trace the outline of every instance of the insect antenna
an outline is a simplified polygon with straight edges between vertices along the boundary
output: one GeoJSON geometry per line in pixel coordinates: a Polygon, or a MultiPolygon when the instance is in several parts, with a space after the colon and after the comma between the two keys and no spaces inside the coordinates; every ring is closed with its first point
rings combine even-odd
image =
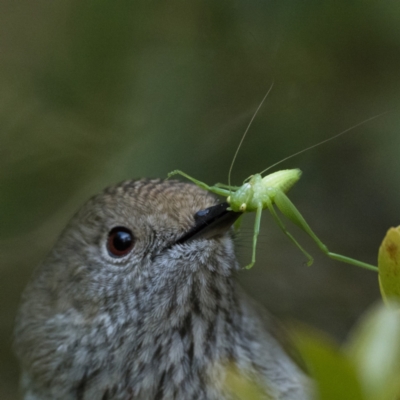
{"type": "Polygon", "coordinates": [[[229,188],[231,185],[231,173],[236,159],[243,142],[258,112],[272,89],[274,84],[274,82],[273,81],[267,92],[260,103],[253,115],[241,139],[233,158],[229,169],[228,176],[228,182],[229,188]]]}
{"type": "Polygon", "coordinates": [[[289,156],[288,156],[273,164],[259,173],[261,175],[272,168],[284,162],[285,161],[294,157],[326,143],[337,138],[338,137],[355,129],[358,127],[363,125],[388,113],[390,111],[386,111],[366,119],[354,125],[335,135],[320,142],[310,146],[289,156]]]}

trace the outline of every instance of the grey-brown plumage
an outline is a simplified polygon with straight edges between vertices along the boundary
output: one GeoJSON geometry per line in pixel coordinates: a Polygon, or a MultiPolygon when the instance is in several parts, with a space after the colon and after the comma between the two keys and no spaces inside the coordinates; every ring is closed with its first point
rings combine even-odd
{"type": "Polygon", "coordinates": [[[15,330],[15,348],[22,367],[21,385],[26,400],[137,399],[229,399],[229,394],[222,388],[228,364],[269,390],[277,399],[306,399],[306,379],[300,370],[285,353],[271,331],[236,285],[234,276],[239,267],[235,257],[231,235],[227,229],[214,230],[203,237],[201,232],[189,240],[181,240],[196,224],[194,214],[217,204],[213,196],[193,185],[176,181],[141,180],[124,182],[92,198],[73,218],[46,259],[36,272],[24,295],[15,330]],[[133,234],[132,248],[123,256],[110,253],[110,232],[116,227],[122,227],[133,234]]]}

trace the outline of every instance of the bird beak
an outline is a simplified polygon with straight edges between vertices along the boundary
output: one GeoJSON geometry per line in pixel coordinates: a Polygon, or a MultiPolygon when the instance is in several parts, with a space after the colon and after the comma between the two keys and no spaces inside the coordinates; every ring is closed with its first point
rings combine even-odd
{"type": "Polygon", "coordinates": [[[229,204],[225,202],[197,212],[194,217],[195,221],[195,225],[180,238],[176,243],[181,244],[193,240],[202,238],[206,239],[221,235],[227,231],[232,225],[242,214],[241,212],[236,212],[228,210],[229,204]]]}

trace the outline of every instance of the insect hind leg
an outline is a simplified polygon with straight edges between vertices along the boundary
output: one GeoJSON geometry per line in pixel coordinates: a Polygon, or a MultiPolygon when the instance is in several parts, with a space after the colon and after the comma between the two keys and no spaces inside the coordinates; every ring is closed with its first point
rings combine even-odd
{"type": "Polygon", "coordinates": [[[312,230],[299,211],[294,205],[288,197],[282,191],[278,191],[275,197],[275,203],[279,209],[284,215],[305,232],[313,239],[322,252],[330,258],[335,260],[356,266],[371,270],[378,271],[377,267],[372,265],[349,257],[334,253],[330,252],[326,245],[320,240],[312,230]]]}
{"type": "Polygon", "coordinates": [[[274,219],[283,232],[295,245],[305,256],[308,260],[307,265],[311,266],[313,262],[313,258],[297,241],[290,233],[286,228],[286,227],[282,221],[279,217],[274,208],[272,201],[268,198],[266,201],[268,210],[269,210],[274,219]]]}

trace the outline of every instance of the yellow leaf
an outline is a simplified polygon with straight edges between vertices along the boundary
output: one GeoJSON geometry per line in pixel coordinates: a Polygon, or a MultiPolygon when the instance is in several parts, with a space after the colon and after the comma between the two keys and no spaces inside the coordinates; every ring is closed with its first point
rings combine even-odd
{"type": "Polygon", "coordinates": [[[380,247],[378,257],[379,279],[379,283],[382,296],[385,301],[388,299],[395,299],[400,300],[400,227],[395,228],[390,228],[385,237],[380,247]]]}

